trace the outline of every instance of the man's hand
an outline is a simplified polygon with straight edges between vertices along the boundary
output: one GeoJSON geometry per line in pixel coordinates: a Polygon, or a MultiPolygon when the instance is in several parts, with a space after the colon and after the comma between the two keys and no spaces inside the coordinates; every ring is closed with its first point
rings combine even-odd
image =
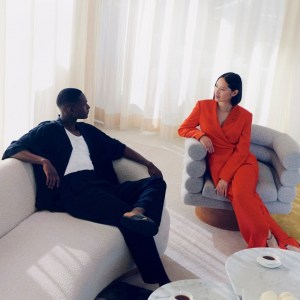
{"type": "Polygon", "coordinates": [[[42,162],[43,170],[46,176],[46,184],[49,189],[53,189],[54,187],[58,188],[60,184],[60,179],[58,174],[56,170],[48,159],[43,159],[42,162]]]}
{"type": "Polygon", "coordinates": [[[156,176],[163,177],[162,172],[151,162],[148,163],[146,167],[148,168],[148,172],[150,176],[156,176]]]}
{"type": "Polygon", "coordinates": [[[228,182],[222,179],[220,179],[216,187],[216,191],[217,195],[223,196],[225,197],[227,196],[228,182]]]}
{"type": "Polygon", "coordinates": [[[138,153],[132,149],[126,146],[125,150],[124,151],[124,157],[131,160],[141,164],[147,167],[148,168],[148,172],[150,176],[156,176],[163,177],[162,173],[154,164],[138,153]]]}
{"type": "Polygon", "coordinates": [[[209,153],[213,153],[214,151],[213,143],[212,142],[210,138],[205,135],[203,136],[199,139],[200,142],[204,147],[207,151],[209,153]]]}
{"type": "Polygon", "coordinates": [[[59,187],[60,183],[60,179],[58,173],[49,160],[38,155],[36,155],[27,150],[23,150],[13,155],[12,157],[20,160],[24,162],[27,162],[33,164],[37,164],[42,165],[44,173],[45,173],[46,177],[46,184],[49,189],[53,189],[55,187],[59,187]]]}

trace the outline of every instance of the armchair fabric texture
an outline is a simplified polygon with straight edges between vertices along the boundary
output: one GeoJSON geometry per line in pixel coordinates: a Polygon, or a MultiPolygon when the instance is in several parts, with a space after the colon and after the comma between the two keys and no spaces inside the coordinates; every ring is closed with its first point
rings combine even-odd
{"type": "MultiPolygon", "coordinates": [[[[258,193],[271,214],[286,214],[291,211],[293,201],[296,195],[296,187],[300,180],[300,148],[296,141],[287,134],[260,125],[252,124],[250,151],[256,156],[259,166],[259,178],[257,188],[258,193]]],[[[214,188],[215,188],[206,165],[206,151],[200,142],[192,138],[185,139],[185,153],[183,162],[182,189],[182,195],[184,203],[190,205],[221,209],[232,210],[232,206],[228,198],[216,195],[214,188]]]]}

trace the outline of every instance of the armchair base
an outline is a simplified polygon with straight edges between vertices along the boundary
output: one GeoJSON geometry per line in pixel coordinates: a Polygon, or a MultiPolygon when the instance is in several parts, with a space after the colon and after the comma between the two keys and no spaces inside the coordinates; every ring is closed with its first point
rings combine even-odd
{"type": "Polygon", "coordinates": [[[238,231],[239,229],[235,214],[233,210],[229,210],[213,208],[196,206],[195,209],[196,216],[202,221],[207,224],[218,228],[235,231],[238,231]]]}

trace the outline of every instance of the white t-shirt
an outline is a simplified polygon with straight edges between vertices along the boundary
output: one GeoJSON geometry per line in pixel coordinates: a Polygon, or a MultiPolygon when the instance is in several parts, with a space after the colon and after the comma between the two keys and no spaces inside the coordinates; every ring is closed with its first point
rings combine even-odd
{"type": "Polygon", "coordinates": [[[73,148],[67,167],[64,175],[75,172],[83,170],[94,170],[94,167],[90,158],[90,155],[87,144],[82,136],[76,136],[67,130],[65,129],[73,148]]]}

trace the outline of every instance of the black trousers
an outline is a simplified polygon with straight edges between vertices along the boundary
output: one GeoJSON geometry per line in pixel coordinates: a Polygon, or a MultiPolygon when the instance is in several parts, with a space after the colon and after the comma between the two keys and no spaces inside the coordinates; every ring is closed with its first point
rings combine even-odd
{"type": "Polygon", "coordinates": [[[138,268],[144,281],[148,283],[163,283],[168,281],[168,277],[161,262],[157,248],[153,237],[148,237],[141,235],[119,226],[119,220],[124,213],[130,211],[135,207],[141,207],[145,209],[145,214],[157,223],[158,227],[160,225],[166,189],[166,182],[160,177],[150,177],[135,181],[129,181],[119,184],[114,185],[104,180],[98,178],[93,171],[81,171],[69,174],[63,178],[61,186],[61,201],[65,211],[74,217],[98,223],[115,226],[119,228],[130,251],[134,261],[138,268]]]}

